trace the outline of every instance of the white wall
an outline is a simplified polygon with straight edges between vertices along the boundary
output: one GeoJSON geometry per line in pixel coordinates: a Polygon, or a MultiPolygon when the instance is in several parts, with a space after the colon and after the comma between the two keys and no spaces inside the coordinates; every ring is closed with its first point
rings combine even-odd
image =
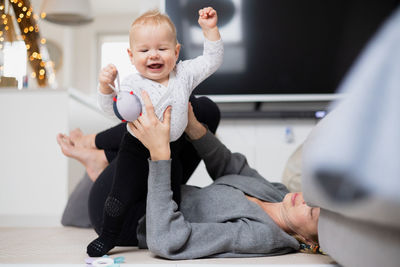
{"type": "MultiPolygon", "coordinates": [[[[283,170],[287,160],[291,154],[306,138],[315,124],[315,120],[285,120],[263,119],[245,119],[232,120],[222,120],[216,134],[222,142],[233,152],[239,152],[245,155],[250,165],[258,171],[264,177],[270,181],[281,182],[283,170]],[[293,132],[294,137],[293,142],[288,143],[285,138],[285,132],[287,127],[291,127],[293,132]]],[[[195,185],[204,186],[211,183],[211,179],[207,178],[207,174],[202,163],[187,183],[195,185]]]]}
{"type": "Polygon", "coordinates": [[[15,226],[22,225],[58,225],[67,197],[67,186],[68,182],[67,171],[67,160],[62,155],[56,141],[56,133],[67,130],[67,91],[41,90],[15,90],[0,89],[0,123],[1,127],[0,138],[0,226],[9,225],[15,226]]]}
{"type": "Polygon", "coordinates": [[[71,81],[70,86],[79,90],[87,94],[94,94],[97,84],[97,78],[99,70],[100,60],[100,56],[97,49],[98,43],[98,38],[99,34],[127,34],[131,23],[138,14],[137,12],[136,14],[108,15],[103,15],[96,17],[94,22],[86,26],[82,26],[78,28],[74,29],[72,37],[74,41],[73,44],[73,54],[71,55],[72,77],[73,77],[71,81]]]}

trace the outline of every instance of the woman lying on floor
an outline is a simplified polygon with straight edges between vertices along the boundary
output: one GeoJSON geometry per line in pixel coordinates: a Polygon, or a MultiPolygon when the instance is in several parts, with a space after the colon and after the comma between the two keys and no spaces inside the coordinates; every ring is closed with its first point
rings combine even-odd
{"type": "MultiPolygon", "coordinates": [[[[148,249],[159,256],[171,259],[189,259],[207,257],[249,257],[275,255],[293,252],[301,248],[299,240],[307,244],[315,244],[317,240],[317,226],[320,209],[306,206],[301,193],[290,193],[283,184],[269,182],[248,165],[245,157],[238,153],[232,153],[201,123],[197,120],[191,106],[189,106],[189,121],[185,132],[187,136],[187,146],[183,150],[188,151],[193,148],[204,162],[209,174],[215,182],[204,188],[182,185],[181,190],[181,203],[179,209],[172,198],[171,183],[171,150],[169,144],[169,129],[170,109],[165,111],[163,123],[157,119],[149,98],[143,94],[147,113],[134,123],[133,130],[136,136],[150,152],[147,199],[130,205],[126,210],[127,216],[117,245],[136,246],[148,249]]],[[[101,219],[106,198],[112,184],[112,161],[96,180],[90,193],[89,204],[89,211],[93,226],[99,234],[103,223],[101,219]]],[[[71,156],[75,153],[74,143],[69,137],[60,135],[58,139],[64,153],[71,156]]],[[[84,143],[85,138],[81,136],[79,143],[84,143]]],[[[188,162],[183,153],[180,158],[188,162]]]]}

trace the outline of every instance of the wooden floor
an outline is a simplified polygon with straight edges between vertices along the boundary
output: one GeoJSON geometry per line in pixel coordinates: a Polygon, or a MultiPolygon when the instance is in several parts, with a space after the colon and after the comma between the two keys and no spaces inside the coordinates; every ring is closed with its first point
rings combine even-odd
{"type": "MultiPolygon", "coordinates": [[[[89,258],[85,252],[87,244],[97,236],[93,230],[68,227],[60,227],[38,228],[15,227],[11,228],[5,227],[0,227],[0,265],[7,264],[71,264],[85,264],[85,259],[89,258]]],[[[280,256],[249,258],[207,259],[178,261],[174,261],[162,259],[155,256],[147,250],[140,250],[134,247],[119,247],[114,249],[109,253],[110,257],[116,257],[121,256],[125,257],[125,263],[120,267],[132,265],[139,266],[145,264],[158,265],[183,266],[189,264],[222,265],[282,265],[312,265],[329,266],[335,262],[328,256],[298,253],[280,256]]]]}

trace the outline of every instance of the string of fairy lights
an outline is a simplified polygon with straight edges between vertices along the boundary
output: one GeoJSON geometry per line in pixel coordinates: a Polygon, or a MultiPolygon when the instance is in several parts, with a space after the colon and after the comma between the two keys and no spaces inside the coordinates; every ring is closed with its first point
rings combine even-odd
{"type": "MultiPolygon", "coordinates": [[[[55,79],[55,75],[53,69],[53,63],[48,56],[47,50],[45,46],[46,42],[46,39],[40,37],[38,22],[39,16],[33,12],[32,6],[29,0],[0,0],[0,49],[4,49],[4,42],[7,41],[12,42],[16,40],[23,40],[26,48],[28,60],[32,69],[30,77],[37,80],[39,86],[46,86],[49,78],[50,81],[55,79]],[[12,22],[16,20],[19,30],[19,35],[17,32],[12,22]],[[14,14],[11,14],[11,6],[14,14]]],[[[47,14],[41,12],[40,16],[43,20],[47,14]]]]}

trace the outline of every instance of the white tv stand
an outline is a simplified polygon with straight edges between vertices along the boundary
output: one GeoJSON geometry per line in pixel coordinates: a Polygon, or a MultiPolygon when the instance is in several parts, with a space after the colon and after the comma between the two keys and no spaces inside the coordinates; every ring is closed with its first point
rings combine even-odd
{"type": "Polygon", "coordinates": [[[327,108],[331,101],[340,99],[344,96],[340,94],[324,94],[302,95],[292,95],[205,95],[218,104],[221,111],[221,115],[223,119],[261,119],[265,118],[280,119],[319,119],[325,116],[327,112],[327,108]]]}
{"type": "Polygon", "coordinates": [[[332,101],[338,99],[344,96],[341,94],[311,94],[307,95],[301,94],[289,94],[291,95],[279,94],[270,95],[264,94],[253,94],[249,95],[205,95],[217,103],[229,103],[252,102],[311,102],[332,101]]]}

